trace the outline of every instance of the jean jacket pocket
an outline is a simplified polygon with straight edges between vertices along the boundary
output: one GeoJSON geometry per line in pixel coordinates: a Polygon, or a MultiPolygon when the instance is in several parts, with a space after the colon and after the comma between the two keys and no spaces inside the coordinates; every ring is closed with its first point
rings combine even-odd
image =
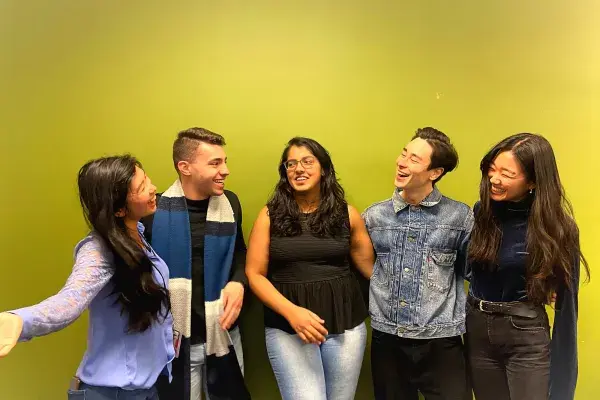
{"type": "Polygon", "coordinates": [[[454,266],[457,256],[457,251],[433,249],[429,249],[429,253],[427,257],[427,285],[431,288],[444,293],[451,287],[455,277],[455,270],[454,266]]]}

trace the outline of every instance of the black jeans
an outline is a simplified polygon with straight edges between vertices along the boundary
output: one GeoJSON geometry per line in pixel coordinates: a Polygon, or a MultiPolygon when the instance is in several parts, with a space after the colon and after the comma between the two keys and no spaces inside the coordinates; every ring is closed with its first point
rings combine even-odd
{"type": "Polygon", "coordinates": [[[375,396],[376,400],[418,400],[418,391],[422,393],[426,400],[472,400],[472,393],[468,380],[462,340],[460,336],[436,339],[408,339],[373,330],[372,334],[371,353],[372,374],[375,396]]]}
{"type": "Polygon", "coordinates": [[[485,313],[467,303],[467,332],[465,339],[472,384],[477,400],[547,400],[549,390],[550,356],[550,337],[548,317],[543,306],[536,307],[537,314],[536,318],[531,318],[485,313]]]}

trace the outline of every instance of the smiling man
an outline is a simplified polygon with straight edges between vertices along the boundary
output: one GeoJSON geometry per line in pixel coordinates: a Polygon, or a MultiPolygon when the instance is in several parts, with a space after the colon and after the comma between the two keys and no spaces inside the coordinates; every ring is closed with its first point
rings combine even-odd
{"type": "Polygon", "coordinates": [[[458,163],[458,154],[446,134],[430,127],[418,130],[396,161],[395,189],[392,198],[372,205],[363,214],[376,254],[376,260],[370,284],[370,302],[369,309],[373,331],[371,349],[372,373],[376,400],[417,400],[419,390],[427,400],[459,400],[472,398],[470,387],[468,383],[461,335],[465,332],[465,311],[466,295],[463,284],[468,242],[473,224],[473,215],[469,206],[443,196],[435,184],[447,173],[455,169],[458,163]]]}
{"type": "Polygon", "coordinates": [[[225,182],[230,172],[226,164],[225,141],[222,136],[203,128],[191,128],[179,133],[173,145],[173,162],[179,177],[174,184],[159,197],[156,215],[144,221],[146,236],[156,251],[167,264],[170,272],[169,287],[175,334],[174,344],[177,357],[173,363],[173,382],[169,384],[163,380],[158,384],[160,399],[200,400],[203,392],[207,399],[245,399],[250,397],[243,382],[243,359],[241,339],[237,323],[242,307],[247,280],[244,272],[246,251],[242,230],[242,210],[237,195],[225,189],[225,182]]]}

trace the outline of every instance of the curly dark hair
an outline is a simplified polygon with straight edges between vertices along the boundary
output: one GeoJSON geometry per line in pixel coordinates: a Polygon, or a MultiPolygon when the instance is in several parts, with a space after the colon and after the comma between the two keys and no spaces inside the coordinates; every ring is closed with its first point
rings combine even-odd
{"type": "Polygon", "coordinates": [[[348,205],[345,199],[345,193],[337,178],[331,158],[327,150],[315,140],[303,137],[294,137],[287,144],[282,154],[279,166],[279,174],[280,178],[267,205],[271,224],[271,233],[276,236],[296,236],[301,234],[302,230],[300,220],[301,211],[294,195],[294,190],[289,182],[284,164],[287,160],[289,151],[292,146],[303,147],[309,150],[318,160],[321,166],[323,175],[320,182],[320,190],[321,198],[317,210],[309,215],[308,222],[312,233],[319,237],[336,236],[344,233],[349,229],[348,210],[348,205]]]}

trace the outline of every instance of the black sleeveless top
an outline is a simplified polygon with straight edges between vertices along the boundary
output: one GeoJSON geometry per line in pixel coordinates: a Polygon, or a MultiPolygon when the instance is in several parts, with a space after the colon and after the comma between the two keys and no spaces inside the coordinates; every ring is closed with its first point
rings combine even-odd
{"type": "MultiPolygon", "coordinates": [[[[367,318],[368,314],[357,279],[350,268],[350,233],[347,227],[341,235],[334,237],[318,237],[313,235],[307,222],[308,216],[301,214],[302,233],[298,236],[289,237],[271,236],[268,273],[267,277],[278,291],[294,304],[312,311],[325,321],[324,325],[329,334],[340,334],[359,325],[367,318]]],[[[265,306],[264,313],[265,326],[279,329],[292,334],[296,333],[284,317],[265,306]]]]}

